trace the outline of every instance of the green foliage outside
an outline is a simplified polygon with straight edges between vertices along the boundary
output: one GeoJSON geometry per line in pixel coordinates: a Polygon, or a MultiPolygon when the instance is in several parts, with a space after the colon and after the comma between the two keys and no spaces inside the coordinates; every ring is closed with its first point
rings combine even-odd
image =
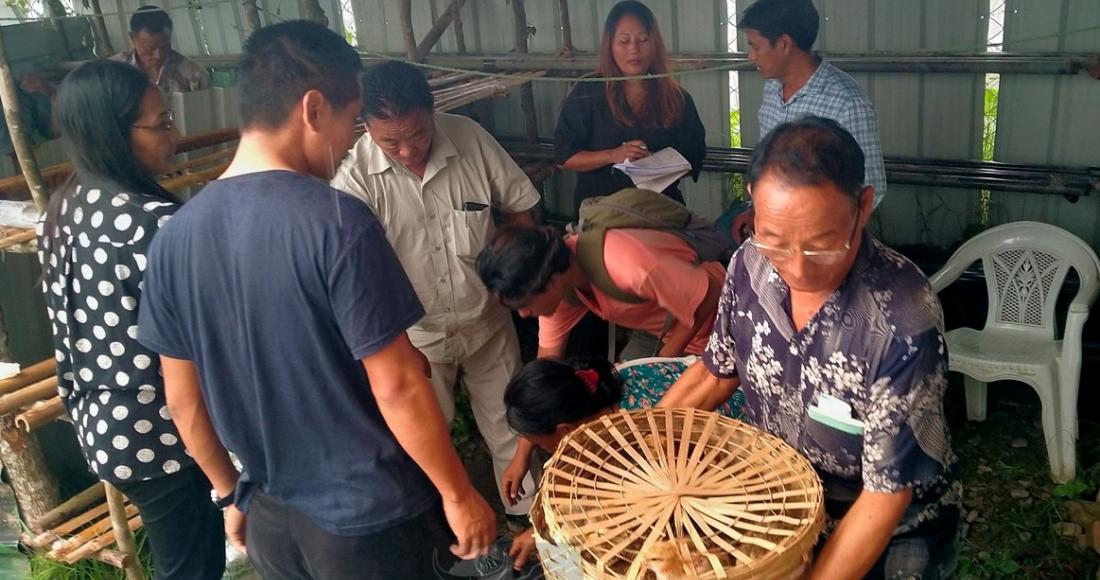
{"type": "MultiPolygon", "coordinates": [[[[733,202],[741,201],[745,199],[746,193],[744,185],[744,175],[739,173],[734,173],[730,175],[731,177],[731,184],[729,194],[729,199],[725,200],[724,207],[728,207],[733,202]]],[[[732,110],[730,113],[730,147],[742,147],[741,124],[741,110],[732,110]]]]}

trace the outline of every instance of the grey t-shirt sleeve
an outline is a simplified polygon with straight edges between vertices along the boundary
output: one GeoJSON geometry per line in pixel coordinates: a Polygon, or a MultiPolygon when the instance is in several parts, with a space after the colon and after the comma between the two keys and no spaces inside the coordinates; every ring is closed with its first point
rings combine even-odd
{"type": "Polygon", "coordinates": [[[360,359],[372,355],[391,343],[424,315],[424,311],[411,284],[377,221],[372,220],[358,228],[358,233],[347,236],[329,271],[328,282],[329,296],[337,324],[349,349],[355,357],[360,359]]]}

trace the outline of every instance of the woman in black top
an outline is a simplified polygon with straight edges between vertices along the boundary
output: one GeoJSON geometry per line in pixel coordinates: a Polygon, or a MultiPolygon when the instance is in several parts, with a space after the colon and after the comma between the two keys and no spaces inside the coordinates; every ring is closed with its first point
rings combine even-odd
{"type": "MultiPolygon", "coordinates": [[[[667,147],[673,147],[692,165],[691,176],[697,180],[705,154],[705,131],[691,97],[672,76],[657,78],[599,82],[580,82],[567,98],[561,111],[555,133],[556,162],[563,168],[578,173],[574,199],[575,208],[585,198],[608,194],[633,186],[630,179],[611,165],[628,160],[637,160],[667,147]]],[[[629,0],[615,4],[606,19],[599,52],[600,74],[604,77],[635,77],[648,74],[662,74],[670,71],[668,56],[657,24],[651,11],[639,2],[629,0]]],[[[678,201],[685,201],[675,182],[662,192],[678,201]]]]}
{"type": "Polygon", "coordinates": [[[210,500],[210,485],[185,449],[167,409],[158,356],[137,342],[137,322],[147,250],[156,231],[178,209],[178,202],[153,179],[170,167],[178,135],[162,94],[139,69],[115,61],[94,61],[72,70],[60,87],[57,108],[58,122],[75,172],[54,195],[38,233],[48,313],[52,323],[61,398],[71,418],[89,467],[98,477],[116,485],[138,507],[152,549],[157,578],[217,579],[223,574],[225,559],[222,514],[210,500]]]}

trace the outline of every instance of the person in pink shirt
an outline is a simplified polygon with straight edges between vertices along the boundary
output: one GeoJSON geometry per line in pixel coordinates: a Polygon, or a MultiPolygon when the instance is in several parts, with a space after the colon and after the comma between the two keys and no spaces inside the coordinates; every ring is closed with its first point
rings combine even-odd
{"type": "Polygon", "coordinates": [[[506,306],[526,317],[537,316],[539,321],[538,357],[561,357],[572,329],[588,311],[615,324],[635,331],[620,358],[626,360],[648,356],[672,357],[703,352],[711,331],[726,269],[718,262],[697,263],[697,255],[690,245],[671,233],[642,229],[613,229],[607,231],[604,250],[604,262],[611,279],[619,289],[639,298],[642,302],[632,303],[612,298],[591,283],[576,258],[577,236],[561,236],[552,227],[537,228],[502,228],[477,258],[477,270],[486,287],[506,306]]]}

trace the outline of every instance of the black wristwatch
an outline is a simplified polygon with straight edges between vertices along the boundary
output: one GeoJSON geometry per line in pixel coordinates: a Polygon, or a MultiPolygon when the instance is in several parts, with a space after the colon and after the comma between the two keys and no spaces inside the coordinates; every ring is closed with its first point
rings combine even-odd
{"type": "Polygon", "coordinates": [[[217,508],[224,509],[234,504],[234,493],[230,493],[225,497],[219,497],[215,489],[211,489],[210,496],[212,501],[217,508]]]}

